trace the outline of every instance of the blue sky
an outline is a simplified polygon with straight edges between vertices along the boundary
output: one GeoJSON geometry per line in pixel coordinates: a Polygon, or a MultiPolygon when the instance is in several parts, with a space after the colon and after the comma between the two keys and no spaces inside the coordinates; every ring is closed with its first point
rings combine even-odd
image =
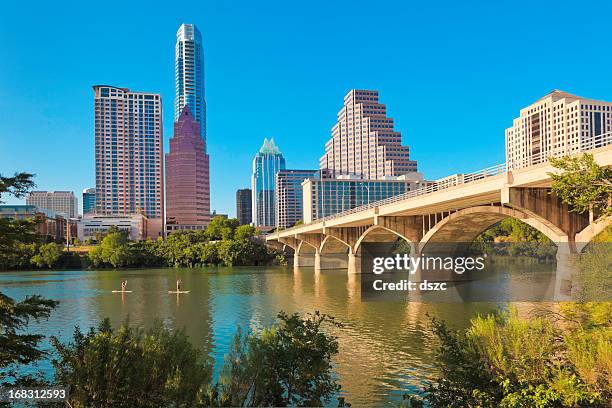
{"type": "Polygon", "coordinates": [[[56,2],[7,2],[0,13],[0,174],[34,171],[39,189],[80,191],[94,185],[93,84],[108,84],[162,94],[164,106],[164,134],[166,150],[172,133],[174,85],[173,62],[176,31],[181,22],[196,23],[204,36],[208,132],[208,150],[211,157],[212,209],[235,215],[235,189],[250,186],[251,160],[265,137],[274,137],[286,158],[289,168],[316,168],[345,94],[352,88],[380,90],[380,97],[426,177],[432,179],[458,172],[471,171],[504,162],[504,130],[521,109],[555,88],[597,99],[612,100],[612,34],[610,30],[611,2],[457,2],[327,1],[298,2],[242,1],[104,2],[60,4],[56,2]]]}

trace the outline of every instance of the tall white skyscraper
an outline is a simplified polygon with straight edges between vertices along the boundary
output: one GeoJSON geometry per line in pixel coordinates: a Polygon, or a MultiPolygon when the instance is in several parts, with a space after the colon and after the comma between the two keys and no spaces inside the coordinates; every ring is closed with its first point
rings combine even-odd
{"type": "Polygon", "coordinates": [[[175,81],[176,93],[175,98],[174,121],[178,121],[185,105],[189,106],[190,110],[194,116],[195,121],[200,124],[200,132],[203,138],[206,139],[206,109],[204,75],[204,59],[201,33],[194,24],[182,24],[179,28],[176,35],[177,38],[175,50],[175,81]]]}
{"type": "Polygon", "coordinates": [[[378,91],[372,90],[351,90],[344,98],[344,105],[338,113],[338,120],[332,129],[332,136],[325,145],[325,153],[320,159],[320,169],[329,171],[332,176],[351,175],[366,179],[379,179],[390,176],[394,177],[417,171],[417,162],[410,160],[409,146],[402,145],[401,133],[394,130],[394,120],[387,116],[386,106],[380,103],[378,91]]]}

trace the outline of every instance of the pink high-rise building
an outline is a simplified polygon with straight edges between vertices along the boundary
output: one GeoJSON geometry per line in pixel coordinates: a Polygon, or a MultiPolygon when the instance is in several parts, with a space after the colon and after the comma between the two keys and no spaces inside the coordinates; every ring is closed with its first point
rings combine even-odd
{"type": "Polygon", "coordinates": [[[386,105],[379,103],[378,92],[370,90],[351,90],[344,98],[344,105],[338,114],[338,120],[332,129],[332,138],[325,144],[325,153],[320,160],[320,169],[329,169],[332,176],[347,175],[352,175],[365,179],[381,179],[385,177],[395,177],[417,171],[417,161],[410,161],[409,147],[401,144],[401,134],[395,131],[393,119],[386,116],[386,105]]]}
{"type": "Polygon", "coordinates": [[[210,220],[209,161],[204,139],[200,135],[200,124],[195,119],[188,105],[185,105],[178,119],[174,124],[174,135],[170,141],[170,151],[166,155],[166,229],[168,233],[183,230],[198,230],[205,229],[210,220]]]}
{"type": "Polygon", "coordinates": [[[155,93],[133,92],[128,89],[106,85],[94,85],[96,182],[96,214],[103,216],[130,216],[138,213],[146,216],[148,236],[154,238],[163,234],[164,197],[163,176],[163,132],[161,95],[155,93]]]}

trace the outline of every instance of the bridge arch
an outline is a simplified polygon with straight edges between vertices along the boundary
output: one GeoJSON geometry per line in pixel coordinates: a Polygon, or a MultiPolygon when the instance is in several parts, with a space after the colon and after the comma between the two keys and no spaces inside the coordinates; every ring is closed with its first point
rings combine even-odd
{"type": "Polygon", "coordinates": [[[508,217],[514,218],[526,223],[545,235],[554,243],[567,242],[568,238],[565,232],[544,218],[528,211],[507,207],[490,205],[492,206],[480,206],[472,207],[453,212],[433,226],[422,238],[419,245],[422,251],[426,250],[427,245],[433,243],[464,243],[471,242],[479,235],[495,224],[508,217]]]}
{"type": "Polygon", "coordinates": [[[300,241],[295,252],[296,255],[315,254],[316,254],[319,249],[318,247],[306,241],[300,241]]]}
{"type": "Polygon", "coordinates": [[[344,253],[349,252],[352,248],[348,243],[343,240],[333,236],[327,234],[322,242],[319,250],[321,254],[330,253],[344,253]]]}
{"type": "Polygon", "coordinates": [[[402,234],[387,227],[379,225],[372,225],[361,234],[354,246],[353,253],[357,254],[361,246],[362,242],[383,242],[395,242],[399,238],[405,240],[410,245],[411,253],[414,253],[416,242],[414,242],[402,234]]]}

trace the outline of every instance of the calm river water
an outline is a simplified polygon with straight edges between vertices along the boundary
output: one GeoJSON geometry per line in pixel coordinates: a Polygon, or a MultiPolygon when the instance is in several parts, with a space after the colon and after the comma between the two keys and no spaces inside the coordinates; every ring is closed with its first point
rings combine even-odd
{"type": "MultiPolygon", "coordinates": [[[[345,324],[338,332],[340,352],[335,361],[344,396],[355,406],[395,404],[403,392],[416,390],[434,374],[432,367],[432,351],[436,342],[428,328],[430,317],[443,319],[455,327],[465,327],[472,316],[492,310],[491,304],[439,303],[361,302],[360,277],[341,270],[316,273],[312,268],[251,268],[217,268],[79,271],[0,272],[0,291],[20,300],[27,295],[38,294],[62,302],[50,319],[35,326],[35,330],[69,340],[75,325],[85,328],[97,325],[102,318],[109,316],[115,326],[128,317],[132,325],[146,325],[158,319],[173,327],[184,327],[194,344],[202,348],[214,359],[216,372],[221,365],[237,327],[254,328],[272,323],[279,310],[304,313],[318,310],[332,315],[345,324]],[[167,293],[180,277],[188,293],[179,297],[167,293]],[[121,279],[128,279],[128,288],[134,292],[121,295],[110,291],[119,288],[121,279]]],[[[52,371],[49,362],[40,365],[50,376],[52,371]]]]}

